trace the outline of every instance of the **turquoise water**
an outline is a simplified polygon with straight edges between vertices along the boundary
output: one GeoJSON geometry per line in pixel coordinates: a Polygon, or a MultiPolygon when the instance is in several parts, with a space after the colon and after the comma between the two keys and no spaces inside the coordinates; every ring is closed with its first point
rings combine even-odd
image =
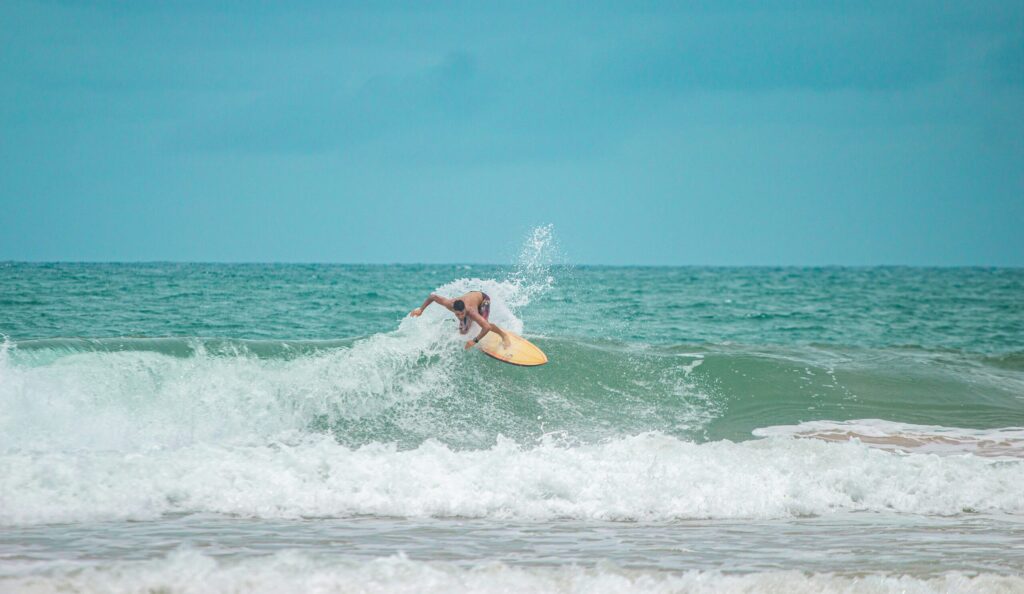
{"type": "Polygon", "coordinates": [[[525,294],[516,298],[527,302],[517,309],[535,335],[666,345],[685,345],[734,343],[753,345],[828,345],[846,347],[958,350],[998,357],[1024,353],[1024,270],[999,268],[635,268],[539,266],[396,266],[213,264],[44,264],[0,263],[4,331],[16,339],[83,337],[214,337],[255,340],[334,340],[366,336],[394,330],[401,317],[433,289],[460,279],[515,280],[525,294]]]}
{"type": "Polygon", "coordinates": [[[0,525],[0,585],[30,590],[204,591],[172,576],[191,572],[219,590],[270,591],[310,588],[311,575],[339,591],[358,581],[385,592],[420,584],[423,591],[616,591],[829,590],[1020,591],[1024,584],[1024,270],[881,268],[612,268],[551,265],[546,231],[540,229],[514,266],[414,266],[0,263],[0,525]],[[524,370],[464,351],[452,317],[436,306],[416,320],[405,316],[432,291],[451,295],[483,288],[494,300],[492,321],[529,337],[551,357],[545,367],[524,370]]]}

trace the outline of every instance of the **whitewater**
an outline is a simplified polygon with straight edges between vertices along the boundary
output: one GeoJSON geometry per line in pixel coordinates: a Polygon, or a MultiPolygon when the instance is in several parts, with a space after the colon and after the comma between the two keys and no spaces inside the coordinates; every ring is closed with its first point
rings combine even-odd
{"type": "Polygon", "coordinates": [[[1024,272],[1014,269],[826,268],[618,268],[566,266],[548,226],[528,235],[515,264],[428,266],[0,263],[0,590],[35,592],[523,591],[528,592],[966,592],[1024,592],[1024,272]],[[405,317],[430,292],[455,295],[480,289],[492,296],[492,321],[534,340],[552,361],[541,369],[517,369],[464,350],[450,313],[433,306],[420,318],[405,317]]]}

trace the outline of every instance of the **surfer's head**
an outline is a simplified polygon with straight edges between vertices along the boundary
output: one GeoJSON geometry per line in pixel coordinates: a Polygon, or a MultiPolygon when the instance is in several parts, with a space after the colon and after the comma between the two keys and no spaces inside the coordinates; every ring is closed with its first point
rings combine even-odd
{"type": "Polygon", "coordinates": [[[452,305],[454,311],[456,316],[461,319],[465,316],[465,304],[463,300],[455,300],[452,305]]]}

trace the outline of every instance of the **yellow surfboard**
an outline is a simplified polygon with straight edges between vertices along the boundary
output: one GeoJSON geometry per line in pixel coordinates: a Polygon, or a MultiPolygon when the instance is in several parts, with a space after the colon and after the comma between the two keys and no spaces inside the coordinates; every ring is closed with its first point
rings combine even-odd
{"type": "Polygon", "coordinates": [[[500,361],[519,366],[539,366],[548,362],[547,356],[536,346],[520,336],[505,330],[510,339],[510,344],[507,349],[502,346],[501,336],[494,332],[490,332],[481,339],[477,346],[485,354],[500,361]]]}

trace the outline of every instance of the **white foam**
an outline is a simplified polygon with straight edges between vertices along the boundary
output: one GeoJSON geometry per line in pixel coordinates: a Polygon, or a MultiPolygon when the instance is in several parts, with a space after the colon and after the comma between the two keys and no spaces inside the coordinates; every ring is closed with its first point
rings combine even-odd
{"type": "Polygon", "coordinates": [[[400,556],[361,561],[312,556],[298,551],[283,551],[270,556],[240,560],[220,559],[191,550],[178,550],[164,559],[55,570],[45,574],[0,578],[0,590],[32,594],[56,592],[89,594],[94,592],[202,594],[220,592],[259,593],[328,592],[369,594],[398,593],[444,594],[475,593],[551,593],[594,594],[632,592],[661,594],[678,593],[704,594],[765,592],[792,594],[817,593],[871,594],[978,593],[992,594],[1021,592],[1024,587],[1024,577],[992,574],[971,575],[958,572],[947,572],[927,577],[882,574],[850,575],[824,573],[808,574],[798,571],[772,571],[748,574],[726,574],[716,571],[665,572],[622,569],[609,563],[590,568],[574,566],[546,567],[518,567],[495,562],[481,562],[470,566],[413,560],[400,556]]]}
{"type": "Polygon", "coordinates": [[[724,441],[697,445],[660,434],[645,434],[594,445],[562,446],[554,438],[530,448],[502,439],[491,449],[458,451],[431,440],[410,451],[379,443],[351,450],[326,437],[265,445],[197,444],[173,450],[160,448],[128,454],[87,450],[43,453],[10,452],[0,455],[0,524],[24,524],[101,519],[146,519],[173,512],[211,512],[265,518],[311,516],[343,517],[366,514],[401,517],[560,518],[657,521],[684,518],[773,518],[822,514],[852,510],[948,515],[969,511],[1024,514],[1024,461],[1002,462],[972,456],[952,457],[895,454],[859,444],[773,438],[740,443],[724,441]]]}
{"type": "Polygon", "coordinates": [[[848,421],[814,421],[793,425],[776,426],[754,429],[753,434],[759,436],[789,436],[836,441],[854,440],[886,450],[947,455],[959,455],[968,454],[990,457],[1024,458],[1024,427],[1013,427],[982,429],[973,429],[901,423],[877,419],[861,419],[848,421]]]}
{"type": "Polygon", "coordinates": [[[226,356],[210,355],[197,343],[195,356],[184,358],[143,351],[75,353],[39,364],[13,362],[10,356],[0,359],[0,449],[60,450],[84,448],[130,450],[148,447],[175,447],[203,441],[264,441],[270,436],[304,429],[316,415],[358,419],[431,393],[443,392],[451,383],[452,371],[464,358],[457,335],[439,323],[403,324],[398,330],[357,341],[353,346],[294,359],[266,360],[242,353],[226,356]],[[421,360],[430,360],[429,365],[416,365],[421,360]]]}

